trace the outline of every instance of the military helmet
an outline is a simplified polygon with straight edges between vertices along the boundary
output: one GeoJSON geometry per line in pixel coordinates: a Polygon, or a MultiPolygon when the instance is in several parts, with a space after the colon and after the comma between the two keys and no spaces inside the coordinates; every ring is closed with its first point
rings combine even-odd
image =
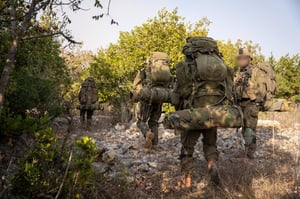
{"type": "Polygon", "coordinates": [[[252,54],[250,50],[251,49],[245,48],[239,48],[238,52],[236,56],[237,58],[243,56],[247,56],[251,58],[252,61],[253,57],[252,54]]]}

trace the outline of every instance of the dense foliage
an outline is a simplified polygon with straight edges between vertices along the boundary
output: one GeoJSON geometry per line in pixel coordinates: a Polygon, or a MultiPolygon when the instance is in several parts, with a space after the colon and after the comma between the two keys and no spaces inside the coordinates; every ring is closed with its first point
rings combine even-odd
{"type": "MultiPolygon", "coordinates": [[[[110,100],[118,104],[125,100],[128,100],[128,91],[130,90],[132,81],[137,71],[143,67],[147,58],[152,51],[160,51],[167,52],[171,59],[171,68],[174,72],[174,65],[183,59],[183,54],[180,52],[188,36],[209,36],[209,26],[211,22],[205,17],[194,24],[187,22],[184,17],[178,15],[177,8],[170,12],[164,9],[158,12],[158,16],[154,17],[143,24],[135,27],[131,32],[121,32],[117,44],[112,44],[106,49],[100,50],[95,58],[95,62],[91,65],[90,72],[99,82],[100,94],[100,98],[103,100],[110,100]]],[[[235,56],[238,48],[243,46],[251,48],[252,51],[255,57],[254,61],[260,61],[264,59],[260,51],[259,45],[249,41],[244,42],[240,40],[233,42],[229,40],[226,42],[222,41],[218,41],[221,53],[223,53],[225,62],[230,66],[235,67],[235,56]]]]}
{"type": "Polygon", "coordinates": [[[291,55],[286,55],[281,57],[278,61],[271,60],[275,66],[277,83],[277,94],[276,92],[277,97],[282,98],[290,99],[298,103],[300,102],[300,83],[299,79],[300,75],[300,57],[299,55],[289,56],[291,55]]]}

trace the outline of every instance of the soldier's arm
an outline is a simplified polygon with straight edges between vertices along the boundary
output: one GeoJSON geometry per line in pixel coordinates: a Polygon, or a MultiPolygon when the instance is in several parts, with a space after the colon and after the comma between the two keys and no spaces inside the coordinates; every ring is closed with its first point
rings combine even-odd
{"type": "Polygon", "coordinates": [[[131,92],[130,91],[130,96],[131,100],[136,101],[137,96],[139,92],[142,88],[143,86],[143,82],[145,78],[145,70],[143,69],[144,70],[139,70],[134,80],[133,84],[133,88],[131,92]]]}

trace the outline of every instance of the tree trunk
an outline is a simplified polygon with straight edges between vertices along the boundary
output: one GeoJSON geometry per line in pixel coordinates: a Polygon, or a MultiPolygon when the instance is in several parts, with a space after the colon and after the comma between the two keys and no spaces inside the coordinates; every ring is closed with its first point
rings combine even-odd
{"type": "Polygon", "coordinates": [[[9,76],[14,65],[17,50],[17,46],[18,42],[16,38],[12,41],[12,42],[11,46],[9,50],[9,54],[4,67],[1,75],[0,88],[0,120],[1,118],[2,112],[4,103],[6,86],[7,86],[9,80],[9,76]]]}
{"type": "Polygon", "coordinates": [[[3,109],[5,97],[5,92],[9,79],[10,74],[13,68],[16,61],[16,55],[17,51],[18,43],[23,37],[27,28],[31,18],[32,18],[37,4],[40,0],[32,0],[30,7],[23,20],[20,26],[19,32],[17,29],[16,14],[15,6],[15,2],[14,0],[10,0],[10,9],[11,27],[11,31],[12,39],[11,46],[9,49],[8,56],[1,75],[0,86],[0,123],[1,121],[2,111],[3,109]]]}

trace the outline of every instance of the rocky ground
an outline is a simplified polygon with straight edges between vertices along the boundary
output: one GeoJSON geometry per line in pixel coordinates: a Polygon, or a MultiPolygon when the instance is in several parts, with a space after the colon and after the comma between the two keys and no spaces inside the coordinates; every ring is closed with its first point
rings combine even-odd
{"type": "MultiPolygon", "coordinates": [[[[150,150],[143,147],[144,139],[134,123],[130,125],[124,125],[120,124],[112,125],[110,116],[97,115],[94,119],[94,126],[92,130],[88,131],[78,128],[78,117],[74,117],[77,123],[71,138],[75,139],[81,136],[87,135],[95,139],[97,146],[101,151],[101,155],[93,165],[99,175],[105,177],[106,181],[110,181],[121,189],[129,191],[131,198],[300,198],[300,169],[299,162],[300,144],[299,117],[291,115],[291,113],[272,113],[261,115],[257,131],[258,147],[255,160],[244,162],[234,157],[243,151],[243,140],[240,132],[235,129],[219,129],[217,142],[220,155],[218,163],[223,186],[222,188],[216,188],[210,185],[206,167],[206,162],[203,156],[201,140],[196,146],[196,150],[194,155],[196,159],[192,190],[181,190],[179,184],[181,177],[178,157],[181,146],[179,136],[174,134],[173,130],[165,129],[161,126],[159,130],[159,145],[150,150]]],[[[120,195],[111,192],[113,198],[118,198],[120,195]]]]}
{"type": "MultiPolygon", "coordinates": [[[[105,187],[106,193],[111,198],[173,198],[226,198],[230,199],[243,198],[254,198],[263,199],[267,198],[300,199],[300,113],[294,113],[265,113],[260,115],[259,125],[257,130],[258,144],[256,159],[246,162],[234,157],[243,151],[243,140],[240,132],[235,129],[219,129],[217,142],[220,155],[218,164],[223,187],[217,188],[211,185],[206,167],[206,162],[203,156],[201,138],[196,146],[195,157],[195,171],[193,175],[193,186],[191,190],[182,190],[179,185],[181,177],[178,157],[181,146],[179,136],[174,134],[174,130],[164,129],[161,124],[159,130],[159,145],[151,149],[144,149],[144,139],[134,123],[130,124],[114,124],[114,118],[108,114],[99,114],[95,116],[92,130],[88,131],[80,128],[79,117],[74,116],[74,123],[69,141],[72,142],[82,136],[89,136],[95,139],[96,145],[100,149],[100,153],[93,164],[97,175],[105,187]]],[[[12,150],[3,155],[4,145],[0,145],[0,159],[5,156],[9,163],[2,167],[0,185],[6,180],[2,177],[15,167],[18,157],[14,154],[23,154],[12,150]]],[[[52,125],[57,134],[58,138],[65,138],[69,121],[65,118],[56,118],[52,125]]],[[[20,137],[23,142],[18,142],[19,147],[12,147],[18,150],[30,145],[30,139],[20,137]]],[[[9,140],[1,140],[1,143],[5,143],[5,148],[9,147],[9,140]]]]}

